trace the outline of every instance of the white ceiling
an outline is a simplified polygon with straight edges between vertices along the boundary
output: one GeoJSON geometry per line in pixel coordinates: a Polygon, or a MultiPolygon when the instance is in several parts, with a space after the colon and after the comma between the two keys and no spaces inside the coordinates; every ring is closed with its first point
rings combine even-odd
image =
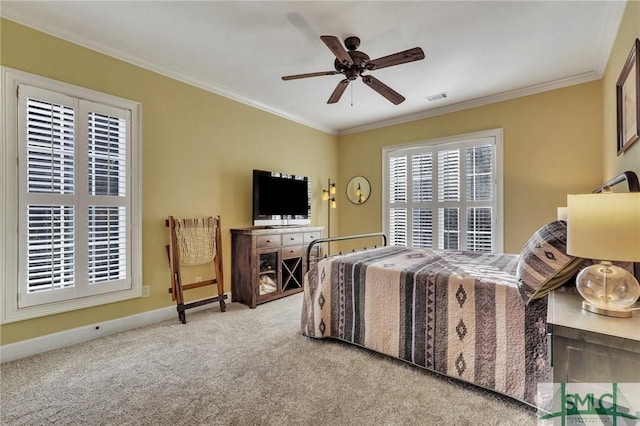
{"type": "Polygon", "coordinates": [[[354,1],[262,1],[196,2],[174,1],[42,1],[4,1],[0,2],[0,14],[9,19],[183,81],[330,133],[346,133],[443,113],[596,79],[602,76],[626,3],[622,1],[473,1],[372,2],[354,1]],[[280,76],[332,70],[334,56],[320,39],[319,35],[334,35],[341,39],[354,34],[362,39],[360,49],[373,59],[418,46],[425,51],[427,59],[369,72],[407,98],[404,103],[395,106],[359,80],[351,84],[338,104],[327,105],[327,100],[342,76],[338,75],[283,81],[280,76]],[[448,98],[430,102],[425,97],[447,91],[448,98]]]}

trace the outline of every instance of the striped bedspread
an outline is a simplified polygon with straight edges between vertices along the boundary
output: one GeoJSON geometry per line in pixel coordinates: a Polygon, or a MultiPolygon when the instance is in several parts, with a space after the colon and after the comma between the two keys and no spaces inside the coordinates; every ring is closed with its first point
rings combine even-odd
{"type": "Polygon", "coordinates": [[[550,382],[552,376],[546,350],[546,298],[525,306],[516,286],[515,275],[518,256],[396,247],[383,247],[376,249],[333,257],[318,262],[305,277],[302,319],[302,334],[317,338],[330,337],[340,339],[512,397],[535,406],[537,382],[550,382]]]}

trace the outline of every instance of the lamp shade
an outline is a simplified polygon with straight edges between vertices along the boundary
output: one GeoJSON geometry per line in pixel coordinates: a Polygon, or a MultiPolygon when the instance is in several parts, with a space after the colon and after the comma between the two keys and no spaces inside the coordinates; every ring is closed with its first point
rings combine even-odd
{"type": "Polygon", "coordinates": [[[610,193],[567,195],[567,254],[588,259],[618,261],[628,261],[635,262],[640,261],[640,193],[610,193]]]}
{"type": "Polygon", "coordinates": [[[567,221],[567,207],[557,207],[557,220],[567,221]]]}

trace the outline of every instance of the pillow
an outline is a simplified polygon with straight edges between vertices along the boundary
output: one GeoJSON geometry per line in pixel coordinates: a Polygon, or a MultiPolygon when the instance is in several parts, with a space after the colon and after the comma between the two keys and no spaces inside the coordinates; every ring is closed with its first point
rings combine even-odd
{"type": "Polygon", "coordinates": [[[567,232],[567,225],[565,221],[554,221],[544,226],[534,233],[524,246],[521,252],[516,271],[517,286],[523,299],[527,305],[532,301],[543,297],[551,291],[566,283],[578,270],[582,266],[583,259],[572,256],[566,254],[567,232]]]}

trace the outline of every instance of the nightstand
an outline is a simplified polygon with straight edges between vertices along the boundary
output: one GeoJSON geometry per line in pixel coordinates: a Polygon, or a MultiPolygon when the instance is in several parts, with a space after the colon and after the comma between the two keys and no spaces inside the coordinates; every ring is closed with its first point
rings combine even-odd
{"type": "Polygon", "coordinates": [[[554,382],[559,383],[579,382],[588,383],[623,383],[640,382],[640,311],[635,311],[632,318],[615,318],[592,313],[581,309],[582,297],[575,291],[562,292],[555,291],[549,294],[547,321],[547,329],[550,342],[551,358],[554,371],[554,382]]]}

